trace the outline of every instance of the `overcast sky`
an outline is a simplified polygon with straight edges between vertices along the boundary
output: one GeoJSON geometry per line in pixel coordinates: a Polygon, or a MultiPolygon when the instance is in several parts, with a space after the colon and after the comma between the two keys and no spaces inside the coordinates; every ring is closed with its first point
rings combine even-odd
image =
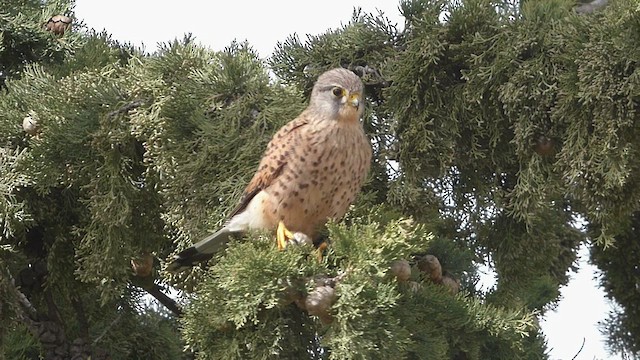
{"type": "MultiPolygon", "coordinates": [[[[315,35],[349,22],[355,6],[362,7],[364,11],[376,13],[379,9],[390,19],[402,27],[404,22],[398,10],[399,0],[372,0],[359,2],[352,0],[331,0],[296,2],[275,0],[267,1],[198,1],[188,0],[176,1],[122,0],[101,1],[89,0],[76,0],[75,16],[89,27],[99,31],[105,29],[114,39],[145,47],[146,51],[152,52],[158,43],[180,38],[191,32],[199,43],[219,51],[227,46],[235,39],[240,41],[247,40],[264,59],[270,55],[278,41],[284,41],[290,34],[297,33],[303,40],[307,34],[315,35]]],[[[579,274],[573,274],[571,283],[561,290],[563,298],[555,312],[550,312],[542,323],[543,330],[547,336],[551,359],[568,360],[573,358],[579,350],[584,339],[586,344],[575,360],[612,359],[622,359],[618,357],[609,356],[604,348],[603,338],[598,331],[596,322],[604,320],[610,308],[601,290],[597,289],[594,279],[595,267],[587,264],[588,252],[582,248],[579,274]]],[[[485,276],[485,281],[490,282],[489,276],[485,276]]]]}

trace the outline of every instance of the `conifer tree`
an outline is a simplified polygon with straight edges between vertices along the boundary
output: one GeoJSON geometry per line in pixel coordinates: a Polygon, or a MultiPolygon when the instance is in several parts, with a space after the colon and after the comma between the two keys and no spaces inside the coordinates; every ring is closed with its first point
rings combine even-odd
{"type": "Polygon", "coordinates": [[[55,32],[47,24],[56,14],[74,18],[69,2],[22,1],[0,14],[0,63],[5,89],[0,95],[0,314],[0,344],[4,358],[91,359],[218,359],[391,359],[546,359],[546,346],[536,321],[558,301],[560,286],[566,284],[580,245],[591,239],[594,261],[606,271],[603,286],[623,307],[609,322],[613,350],[638,356],[639,333],[632,285],[638,281],[632,249],[638,207],[637,160],[638,60],[640,56],[640,10],[632,0],[618,0],[591,14],[576,13],[571,3],[563,0],[514,2],[408,0],[399,3],[406,22],[401,30],[381,14],[355,12],[349,25],[304,40],[294,35],[282,41],[266,63],[245,43],[233,43],[220,52],[197,45],[190,36],[163,44],[152,55],[74,25],[55,32]],[[313,82],[324,70],[340,65],[362,76],[368,104],[363,121],[374,148],[373,168],[363,191],[343,221],[329,223],[324,233],[330,245],[321,255],[312,245],[276,250],[270,233],[253,233],[233,241],[208,264],[177,275],[163,272],[164,261],[220,225],[248,182],[271,135],[304,108],[313,82]],[[484,292],[476,288],[478,263],[488,263],[497,273],[497,286],[484,292]],[[575,228],[578,217],[589,223],[589,232],[575,228]],[[169,297],[169,285],[183,291],[169,297]],[[628,248],[620,255],[608,245],[628,248]],[[147,305],[152,296],[162,307],[147,305]]]}

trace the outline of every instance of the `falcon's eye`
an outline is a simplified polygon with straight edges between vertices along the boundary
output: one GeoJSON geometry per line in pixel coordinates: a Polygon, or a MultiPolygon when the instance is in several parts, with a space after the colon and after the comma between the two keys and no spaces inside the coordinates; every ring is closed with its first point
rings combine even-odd
{"type": "Polygon", "coordinates": [[[344,96],[344,89],[343,89],[339,87],[334,87],[332,91],[333,95],[337,96],[335,97],[340,97],[344,96]]]}

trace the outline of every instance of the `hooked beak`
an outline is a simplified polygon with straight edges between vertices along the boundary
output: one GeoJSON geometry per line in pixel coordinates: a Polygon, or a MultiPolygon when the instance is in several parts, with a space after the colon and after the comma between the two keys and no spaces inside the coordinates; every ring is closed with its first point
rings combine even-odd
{"type": "Polygon", "coordinates": [[[359,109],[360,102],[359,98],[359,94],[351,94],[349,97],[348,103],[357,109],[359,109]]]}

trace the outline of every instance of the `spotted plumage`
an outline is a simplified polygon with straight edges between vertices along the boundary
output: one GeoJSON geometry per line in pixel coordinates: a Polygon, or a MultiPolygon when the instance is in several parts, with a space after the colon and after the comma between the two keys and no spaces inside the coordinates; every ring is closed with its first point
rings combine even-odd
{"type": "Polygon", "coordinates": [[[363,83],[352,71],[338,68],[326,72],[319,77],[312,91],[309,105],[298,117],[281,128],[270,141],[256,172],[246,188],[240,204],[231,213],[225,227],[178,254],[168,266],[168,270],[179,270],[207,259],[225,244],[230,234],[243,232],[252,229],[275,229],[280,223],[291,232],[300,232],[313,237],[318,229],[330,218],[340,219],[354,200],[362,185],[369,170],[372,153],[370,143],[364,132],[360,119],[363,109],[363,83]]]}

